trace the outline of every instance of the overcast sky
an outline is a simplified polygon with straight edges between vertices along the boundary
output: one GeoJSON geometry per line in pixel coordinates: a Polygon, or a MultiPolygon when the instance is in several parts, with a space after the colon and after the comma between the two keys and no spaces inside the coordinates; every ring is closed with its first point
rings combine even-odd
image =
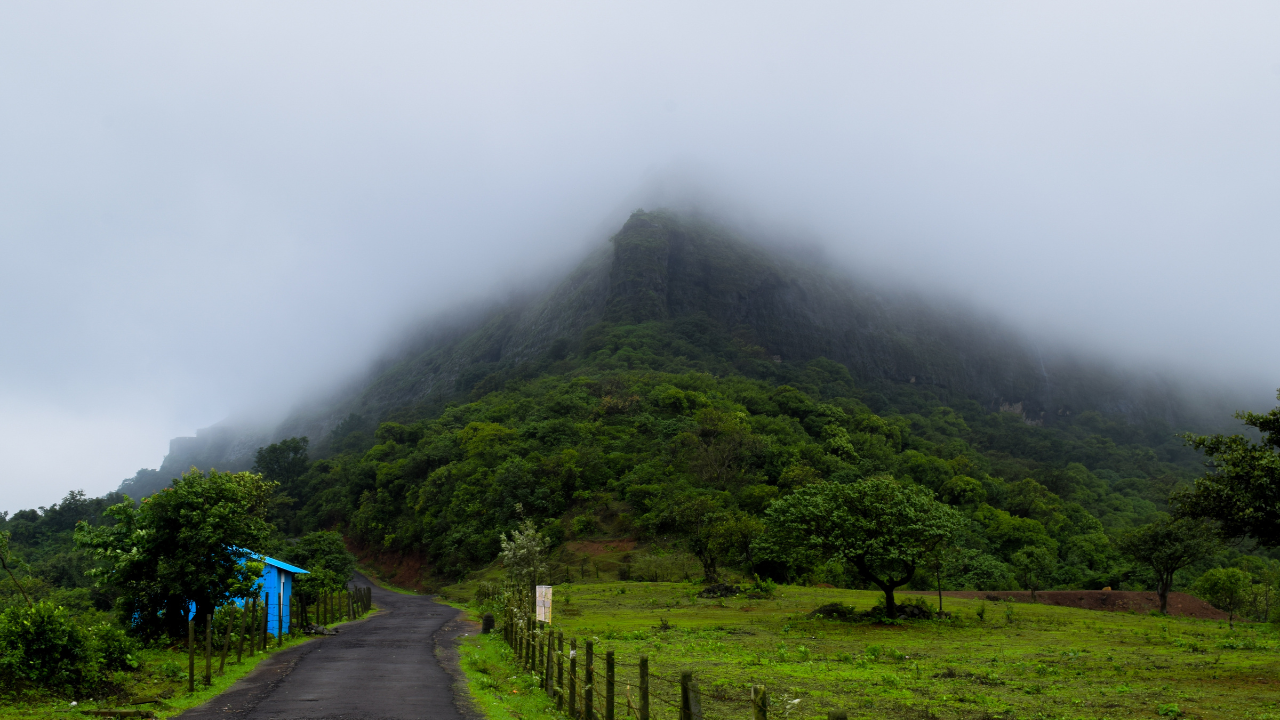
{"type": "Polygon", "coordinates": [[[1112,356],[1260,389],[1280,387],[1275,309],[1280,246],[1280,9],[1275,3],[775,3],[649,2],[631,3],[3,3],[0,11],[0,511],[47,504],[78,487],[97,495],[163,458],[169,440],[248,408],[277,408],[361,365],[411,320],[565,265],[614,230],[636,206],[697,201],[822,241],[833,259],[890,281],[911,281],[986,308],[1028,329],[1112,356]]]}

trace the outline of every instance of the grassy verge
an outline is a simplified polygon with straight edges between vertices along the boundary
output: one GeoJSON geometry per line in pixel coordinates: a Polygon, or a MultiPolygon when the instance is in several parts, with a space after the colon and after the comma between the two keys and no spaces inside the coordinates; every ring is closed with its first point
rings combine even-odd
{"type": "Polygon", "coordinates": [[[539,688],[537,679],[531,674],[519,669],[514,662],[511,650],[503,642],[500,634],[470,636],[463,639],[459,649],[461,666],[466,676],[468,688],[477,708],[487,717],[496,720],[524,720],[542,718],[559,720],[568,716],[556,711],[550,698],[539,688]]]}
{"type": "MultiPolygon", "coordinates": [[[[197,656],[195,692],[187,693],[188,654],[185,647],[149,649],[140,652],[138,671],[116,674],[118,690],[110,696],[80,701],[73,707],[69,700],[52,698],[35,701],[0,704],[0,720],[16,720],[89,718],[82,711],[113,709],[145,710],[154,712],[158,719],[168,718],[209,701],[226,690],[266,659],[282,651],[316,639],[312,637],[299,636],[287,637],[278,649],[273,638],[266,650],[249,656],[246,649],[240,662],[236,662],[234,644],[230,649],[223,674],[218,675],[218,657],[213,658],[212,685],[203,685],[204,660],[202,654],[197,656]]],[[[352,621],[328,625],[333,629],[352,621]]]]}
{"type": "MultiPolygon", "coordinates": [[[[693,670],[701,688],[707,718],[750,718],[750,685],[767,686],[775,718],[823,718],[829,710],[847,710],[850,717],[1069,718],[1193,717],[1280,720],[1280,643],[1269,627],[1239,624],[1233,633],[1218,621],[1114,613],[1032,604],[946,599],[952,619],[885,625],[808,618],[808,612],[831,601],[868,609],[880,598],[879,593],[784,586],[771,599],[696,599],[700,586],[683,583],[602,582],[555,587],[555,628],[581,642],[594,638],[598,673],[606,650],[616,651],[620,718],[625,716],[625,693],[636,694],[638,658],[647,653],[653,674],[653,720],[674,719],[675,680],[683,669],[693,670]]],[[[534,681],[517,673],[499,635],[464,640],[463,666],[477,701],[492,718],[556,716],[543,694],[524,700],[534,681]]]]}

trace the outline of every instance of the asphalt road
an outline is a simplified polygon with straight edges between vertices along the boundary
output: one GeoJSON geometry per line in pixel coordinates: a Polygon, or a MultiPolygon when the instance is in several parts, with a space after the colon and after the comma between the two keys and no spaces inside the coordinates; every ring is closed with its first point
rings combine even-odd
{"type": "Polygon", "coordinates": [[[373,586],[364,577],[356,576],[357,585],[372,587],[373,603],[380,611],[368,619],[340,626],[338,635],[319,638],[276,655],[262,663],[223,694],[178,716],[182,720],[239,719],[252,720],[280,720],[296,718],[333,718],[381,720],[408,720],[422,718],[445,720],[466,718],[455,703],[454,676],[443,666],[435,651],[437,643],[448,643],[465,628],[453,621],[460,612],[421,596],[402,595],[373,586]]]}

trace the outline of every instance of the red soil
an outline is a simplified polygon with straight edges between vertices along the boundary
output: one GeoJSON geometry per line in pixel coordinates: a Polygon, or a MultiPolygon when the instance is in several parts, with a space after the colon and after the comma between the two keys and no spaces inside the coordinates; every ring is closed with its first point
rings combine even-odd
{"type": "Polygon", "coordinates": [[[430,574],[431,567],[423,554],[403,554],[392,551],[360,546],[348,538],[344,538],[348,550],[354,554],[361,565],[374,569],[380,578],[396,586],[429,593],[434,591],[434,587],[424,579],[430,574]]]}
{"type": "Polygon", "coordinates": [[[570,541],[565,543],[565,548],[571,552],[595,556],[620,552],[629,552],[635,549],[636,543],[635,539],[618,539],[605,541],[570,541]]]}
{"type": "MultiPolygon", "coordinates": [[[[1084,609],[1144,613],[1159,609],[1159,599],[1156,592],[1084,590],[1067,591],[1038,591],[1034,602],[1047,605],[1072,607],[1084,609]]],[[[1179,592],[1170,592],[1168,598],[1167,610],[1170,615],[1209,619],[1227,620],[1228,614],[1195,597],[1179,592]]],[[[985,592],[981,591],[944,591],[942,596],[969,599],[984,599],[994,602],[1033,602],[1030,592],[1024,591],[985,592]]],[[[908,594],[937,594],[924,592],[912,592],[908,594]]]]}

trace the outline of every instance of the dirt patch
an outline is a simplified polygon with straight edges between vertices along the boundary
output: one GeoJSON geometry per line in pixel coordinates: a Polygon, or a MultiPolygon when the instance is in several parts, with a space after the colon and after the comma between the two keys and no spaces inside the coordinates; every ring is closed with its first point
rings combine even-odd
{"type": "Polygon", "coordinates": [[[635,549],[636,543],[635,539],[617,539],[619,540],[596,541],[571,541],[565,543],[565,548],[571,552],[595,556],[623,552],[629,552],[635,549]]]}
{"type": "MultiPolygon", "coordinates": [[[[1041,604],[1107,611],[1145,613],[1159,608],[1159,598],[1155,592],[1083,590],[1069,591],[1041,591],[1036,593],[1036,602],[1041,604]]],[[[1184,593],[1170,592],[1167,609],[1170,615],[1204,619],[1227,620],[1228,614],[1215,608],[1206,602],[1184,593]]],[[[973,591],[944,591],[942,596],[966,599],[984,599],[994,602],[1013,602],[1028,603],[1033,602],[1030,591],[1003,591],[995,592],[973,591]]],[[[908,592],[914,595],[936,595],[936,592],[908,592]]]]}
{"type": "Polygon", "coordinates": [[[374,571],[379,580],[400,587],[427,593],[435,592],[434,584],[429,580],[431,568],[424,554],[419,553],[407,554],[386,550],[361,546],[348,538],[344,538],[347,549],[355,555],[359,564],[374,571]]]}

